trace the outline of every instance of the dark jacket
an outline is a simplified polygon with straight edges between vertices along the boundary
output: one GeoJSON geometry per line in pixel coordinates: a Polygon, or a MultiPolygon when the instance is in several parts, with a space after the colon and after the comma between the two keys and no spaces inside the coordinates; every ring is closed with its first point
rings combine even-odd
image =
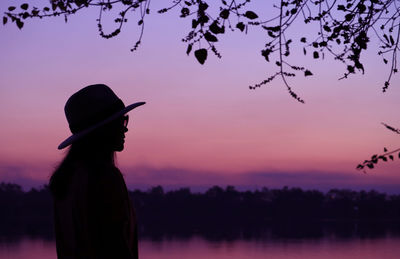
{"type": "Polygon", "coordinates": [[[120,259],[138,259],[138,251],[137,227],[135,214],[130,201],[124,179],[118,168],[114,167],[100,165],[95,168],[77,164],[71,172],[71,177],[66,197],[62,199],[54,199],[54,211],[57,255],[59,259],[107,259],[111,258],[120,259]]]}

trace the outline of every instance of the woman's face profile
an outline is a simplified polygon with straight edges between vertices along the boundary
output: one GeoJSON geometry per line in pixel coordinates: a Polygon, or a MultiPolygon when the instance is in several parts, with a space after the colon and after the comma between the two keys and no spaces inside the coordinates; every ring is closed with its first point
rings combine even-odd
{"type": "Polygon", "coordinates": [[[118,152],[123,151],[124,147],[125,140],[125,134],[128,130],[127,126],[128,124],[129,117],[127,115],[119,118],[115,120],[104,126],[103,130],[104,128],[103,134],[104,132],[103,140],[106,147],[108,149],[112,151],[116,151],[118,152]]]}

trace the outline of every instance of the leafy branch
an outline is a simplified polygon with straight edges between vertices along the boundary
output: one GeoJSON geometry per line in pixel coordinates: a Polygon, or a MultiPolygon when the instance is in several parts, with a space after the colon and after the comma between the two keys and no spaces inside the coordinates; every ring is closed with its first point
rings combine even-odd
{"type": "MultiPolygon", "coordinates": [[[[186,51],[187,55],[191,55],[192,51],[195,58],[200,64],[205,64],[210,51],[218,58],[222,57],[216,46],[222,36],[229,31],[236,31],[246,34],[250,27],[259,28],[266,37],[265,47],[261,51],[261,56],[267,61],[277,65],[277,70],[260,82],[249,86],[250,89],[254,90],[280,77],[291,96],[301,103],[305,101],[297,95],[289,84],[288,79],[301,74],[306,77],[314,75],[311,71],[305,67],[291,64],[291,45],[298,40],[304,55],[310,53],[313,59],[324,59],[326,54],[330,55],[336,60],[344,65],[344,75],[338,79],[344,79],[358,72],[364,73],[366,69],[362,61],[362,55],[367,49],[371,36],[375,37],[379,43],[378,56],[382,58],[383,64],[389,65],[389,73],[382,87],[383,92],[387,91],[394,74],[398,72],[397,63],[400,35],[400,11],[396,0],[280,0],[278,6],[272,3],[268,4],[277,12],[265,19],[249,8],[251,0],[223,0],[219,1],[201,0],[172,0],[164,2],[171,4],[157,12],[161,14],[176,10],[180,18],[191,23],[191,29],[181,41],[187,44],[186,51]],[[289,30],[295,23],[316,24],[319,28],[312,39],[303,38],[293,39],[289,30]]],[[[38,8],[25,3],[18,7],[10,6],[3,16],[3,24],[14,23],[21,30],[27,19],[64,16],[66,23],[70,16],[86,8],[99,8],[99,13],[97,24],[100,36],[107,39],[118,36],[130,17],[136,17],[139,28],[139,36],[131,51],[137,50],[143,39],[145,21],[150,12],[151,0],[50,0],[49,6],[38,8]],[[115,29],[107,33],[103,29],[103,16],[110,15],[111,11],[118,11],[113,20],[116,24],[115,29]]]]}
{"type": "MultiPolygon", "coordinates": [[[[363,170],[364,173],[366,173],[365,169],[367,168],[372,169],[374,168],[374,165],[381,161],[385,162],[392,161],[395,159],[395,154],[398,152],[397,156],[399,160],[400,158],[400,148],[390,151],[389,152],[385,146],[384,151],[384,153],[379,155],[377,154],[372,155],[370,159],[366,160],[362,163],[358,165],[357,165],[356,169],[359,170],[363,170]]],[[[400,129],[397,129],[392,127],[385,123],[382,123],[386,128],[395,133],[400,134],[400,129]]]]}

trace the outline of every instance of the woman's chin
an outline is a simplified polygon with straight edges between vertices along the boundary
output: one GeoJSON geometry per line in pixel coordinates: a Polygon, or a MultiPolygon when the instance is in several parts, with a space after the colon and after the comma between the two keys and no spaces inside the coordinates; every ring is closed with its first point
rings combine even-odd
{"type": "Polygon", "coordinates": [[[119,145],[121,146],[116,147],[115,151],[118,152],[120,152],[124,150],[124,144],[119,145]]]}

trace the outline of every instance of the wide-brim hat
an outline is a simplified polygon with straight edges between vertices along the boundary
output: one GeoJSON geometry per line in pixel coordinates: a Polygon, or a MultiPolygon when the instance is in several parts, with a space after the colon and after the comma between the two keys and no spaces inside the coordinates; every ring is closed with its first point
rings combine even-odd
{"type": "Polygon", "coordinates": [[[125,106],[121,99],[107,86],[103,84],[98,84],[94,85],[91,85],[84,88],[73,94],[66,103],[64,110],[72,135],[63,141],[58,147],[58,149],[62,149],[70,145],[100,127],[122,116],[137,107],[145,104],[145,102],[138,102],[125,106]]]}

